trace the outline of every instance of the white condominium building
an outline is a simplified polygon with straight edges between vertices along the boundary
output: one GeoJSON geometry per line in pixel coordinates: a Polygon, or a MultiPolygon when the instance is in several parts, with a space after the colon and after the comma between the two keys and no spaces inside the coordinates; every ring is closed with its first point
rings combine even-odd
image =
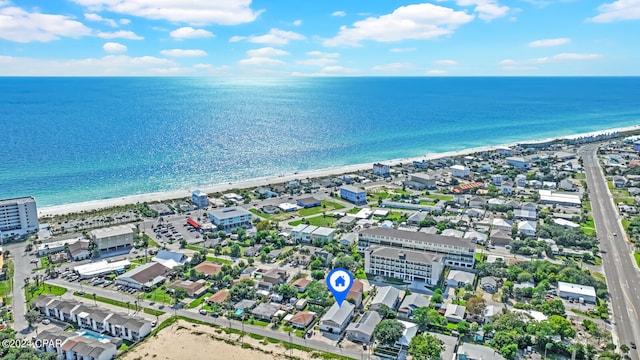
{"type": "Polygon", "coordinates": [[[383,246],[418,251],[426,251],[441,255],[446,265],[456,268],[473,268],[475,260],[475,244],[466,239],[462,239],[450,236],[445,236],[420,232],[393,229],[378,227],[363,230],[359,234],[359,239],[357,248],[360,253],[364,253],[369,246],[383,246]]]}
{"type": "Polygon", "coordinates": [[[0,200],[0,241],[10,236],[18,235],[25,235],[31,232],[38,231],[39,226],[36,203],[34,197],[24,197],[20,198],[16,198],[0,200]]]}
{"type": "Polygon", "coordinates": [[[367,273],[400,279],[411,282],[418,281],[424,282],[429,285],[433,285],[437,284],[444,268],[442,257],[431,252],[417,251],[388,247],[373,246],[366,249],[364,254],[365,262],[365,272],[367,273]]]}
{"type": "Polygon", "coordinates": [[[129,224],[94,230],[90,232],[90,237],[98,247],[100,251],[121,249],[133,245],[135,233],[135,226],[129,224]]]}

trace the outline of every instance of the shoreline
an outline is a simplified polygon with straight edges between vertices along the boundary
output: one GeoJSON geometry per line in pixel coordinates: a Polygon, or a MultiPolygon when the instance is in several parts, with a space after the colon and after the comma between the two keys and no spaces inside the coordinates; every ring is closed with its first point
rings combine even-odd
{"type": "MultiPolygon", "coordinates": [[[[229,183],[222,183],[190,189],[185,189],[123,196],[115,198],[95,200],[51,206],[38,209],[38,218],[49,217],[73,213],[98,210],[113,207],[134,204],[140,202],[148,202],[165,201],[186,198],[190,198],[193,190],[199,189],[209,194],[228,191],[232,189],[246,189],[288,182],[298,179],[319,178],[338,175],[371,169],[374,162],[346,165],[314,170],[242,180],[229,183]]],[[[463,156],[486,151],[494,151],[498,148],[515,146],[519,144],[564,140],[591,135],[615,132],[625,132],[640,131],[640,125],[619,128],[614,128],[571,135],[567,135],[527,141],[521,141],[499,145],[491,145],[444,152],[427,154],[423,156],[376,161],[394,166],[404,163],[425,160],[434,160],[449,157],[463,156]]]]}

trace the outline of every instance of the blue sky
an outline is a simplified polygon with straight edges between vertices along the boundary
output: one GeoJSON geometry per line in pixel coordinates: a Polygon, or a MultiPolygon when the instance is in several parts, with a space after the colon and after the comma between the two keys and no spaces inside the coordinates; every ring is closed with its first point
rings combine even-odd
{"type": "Polygon", "coordinates": [[[352,0],[348,1],[318,0],[49,0],[0,0],[0,75],[48,75],[109,76],[134,75],[281,76],[483,76],[640,75],[640,57],[637,36],[640,32],[640,0],[436,0],[428,2],[352,0]]]}

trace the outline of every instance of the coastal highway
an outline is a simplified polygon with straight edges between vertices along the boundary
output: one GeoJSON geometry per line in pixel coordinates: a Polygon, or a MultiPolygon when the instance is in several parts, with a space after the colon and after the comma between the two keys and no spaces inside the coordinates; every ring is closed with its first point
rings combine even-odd
{"type": "MultiPolygon", "coordinates": [[[[585,170],[587,183],[597,235],[599,237],[604,269],[614,317],[613,322],[619,345],[625,344],[629,347],[631,342],[640,343],[640,297],[637,291],[640,287],[640,273],[637,268],[631,252],[631,246],[627,243],[625,233],[618,218],[618,213],[610,193],[603,173],[596,155],[598,144],[592,144],[582,147],[577,154],[583,159],[583,166],[585,170]]],[[[640,355],[637,349],[630,349],[629,356],[633,359],[640,359],[640,355]]]]}

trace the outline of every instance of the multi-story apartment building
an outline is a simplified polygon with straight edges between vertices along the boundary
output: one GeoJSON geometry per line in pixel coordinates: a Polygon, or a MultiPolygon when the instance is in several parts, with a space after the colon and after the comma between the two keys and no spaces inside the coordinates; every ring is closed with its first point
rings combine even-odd
{"type": "Polygon", "coordinates": [[[240,227],[251,227],[251,222],[252,214],[244,208],[237,206],[234,207],[222,208],[209,211],[208,215],[212,223],[217,226],[218,229],[227,230],[240,227]]]}
{"type": "Polygon", "coordinates": [[[344,185],[340,187],[340,197],[343,199],[353,203],[357,205],[362,205],[367,203],[366,194],[366,190],[350,185],[344,185]]]}
{"type": "Polygon", "coordinates": [[[433,285],[437,284],[444,268],[442,257],[430,252],[409,250],[391,247],[373,246],[366,249],[364,253],[365,263],[365,272],[372,274],[401,279],[409,282],[420,281],[424,282],[429,285],[433,285]]]}
{"type": "Polygon", "coordinates": [[[192,192],[192,201],[195,206],[199,209],[205,208],[209,206],[209,201],[208,194],[200,190],[196,190],[192,192]]]}
{"type": "Polygon", "coordinates": [[[91,238],[101,252],[102,251],[121,249],[133,245],[135,233],[133,225],[129,224],[125,225],[121,225],[107,228],[93,230],[89,233],[91,238]]]}
{"type": "Polygon", "coordinates": [[[39,226],[36,202],[33,197],[23,197],[21,198],[16,198],[0,200],[0,242],[4,239],[11,236],[20,236],[29,234],[29,233],[38,231],[39,226]]]}
{"type": "Polygon", "coordinates": [[[364,253],[369,246],[383,246],[410,250],[431,252],[441,256],[444,262],[444,264],[455,268],[473,268],[475,260],[475,245],[467,240],[454,237],[426,233],[377,227],[362,230],[359,234],[359,239],[357,248],[359,253],[364,253]]]}

